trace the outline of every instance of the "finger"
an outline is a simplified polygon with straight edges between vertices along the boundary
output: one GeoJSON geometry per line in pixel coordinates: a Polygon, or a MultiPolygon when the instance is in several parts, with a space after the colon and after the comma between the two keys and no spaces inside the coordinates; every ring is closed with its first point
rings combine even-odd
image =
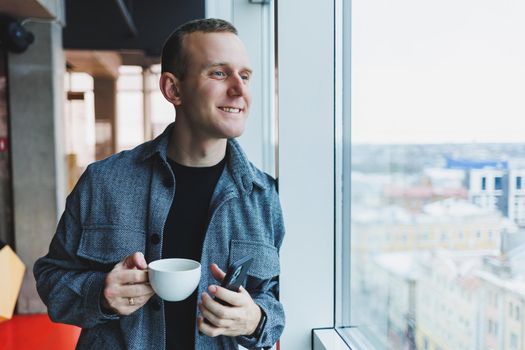
{"type": "Polygon", "coordinates": [[[205,323],[203,318],[199,317],[197,321],[199,330],[204,334],[211,337],[216,337],[220,335],[224,332],[224,329],[205,323]]]}
{"type": "Polygon", "coordinates": [[[214,278],[218,281],[221,282],[223,281],[225,274],[218,266],[216,263],[210,265],[210,269],[214,278]]]}
{"type": "Polygon", "coordinates": [[[215,326],[219,328],[227,328],[231,327],[233,321],[232,320],[224,319],[220,318],[215,315],[209,310],[201,303],[199,306],[202,316],[210,322],[215,326]]]}
{"type": "Polygon", "coordinates": [[[119,294],[124,297],[137,297],[146,296],[154,293],[153,289],[148,285],[146,284],[136,284],[132,285],[125,285],[120,287],[119,290],[119,294]]]}
{"type": "Polygon", "coordinates": [[[141,269],[145,269],[147,268],[147,264],[145,260],[144,256],[142,252],[136,252],[126,257],[123,262],[123,267],[126,268],[131,269],[136,268],[141,269]]]}
{"type": "Polygon", "coordinates": [[[244,296],[240,293],[231,291],[225,288],[216,285],[212,285],[208,287],[208,289],[212,295],[233,306],[241,306],[245,304],[244,296]]]}
{"type": "Polygon", "coordinates": [[[249,296],[250,300],[251,298],[251,296],[247,290],[241,285],[239,288],[239,291],[242,295],[249,296]]]}
{"type": "Polygon", "coordinates": [[[224,319],[231,319],[230,314],[232,312],[230,312],[228,307],[220,304],[220,303],[216,301],[210,296],[206,293],[203,293],[202,296],[202,301],[201,301],[205,308],[215,315],[216,317],[224,319]]]}
{"type": "Polygon", "coordinates": [[[122,270],[118,271],[114,271],[111,277],[111,282],[113,283],[125,285],[123,284],[134,284],[149,283],[148,272],[144,270],[122,270]]]}
{"type": "Polygon", "coordinates": [[[149,294],[145,295],[137,296],[123,297],[119,298],[118,303],[124,308],[136,309],[141,307],[150,299],[153,294],[149,294]],[[132,301],[133,303],[130,302],[132,301]]]}
{"type": "Polygon", "coordinates": [[[110,309],[115,311],[118,315],[128,315],[134,312],[140,308],[147,303],[150,298],[155,294],[151,293],[152,294],[135,297],[116,297],[111,299],[109,303],[110,309]],[[130,303],[132,298],[134,303],[130,303]]]}
{"type": "Polygon", "coordinates": [[[138,269],[144,270],[148,268],[148,265],[142,252],[136,252],[133,256],[133,261],[135,265],[138,269]]]}

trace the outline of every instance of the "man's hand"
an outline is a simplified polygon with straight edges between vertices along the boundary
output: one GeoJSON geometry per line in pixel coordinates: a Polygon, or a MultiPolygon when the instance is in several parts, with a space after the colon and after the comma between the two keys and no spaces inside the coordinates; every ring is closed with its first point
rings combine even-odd
{"type": "Polygon", "coordinates": [[[147,264],[142,253],[137,252],[126,257],[120,263],[116,264],[112,271],[106,276],[103,294],[102,306],[113,311],[120,315],[128,315],[136,311],[144,305],[154,293],[150,285],[147,270],[147,264]]]}
{"type": "MultiPolygon", "coordinates": [[[[231,305],[227,306],[214,300],[208,293],[204,292],[199,307],[203,317],[198,317],[198,326],[200,331],[208,336],[215,337],[221,335],[231,336],[250,335],[254,332],[260,320],[262,313],[260,308],[253,300],[248,292],[241,286],[239,292],[234,292],[219,286],[211,285],[208,289],[211,294],[231,305]],[[205,323],[204,318],[208,320],[211,323],[205,323]]],[[[222,281],[225,274],[216,264],[212,264],[210,268],[215,280],[222,281]]]]}

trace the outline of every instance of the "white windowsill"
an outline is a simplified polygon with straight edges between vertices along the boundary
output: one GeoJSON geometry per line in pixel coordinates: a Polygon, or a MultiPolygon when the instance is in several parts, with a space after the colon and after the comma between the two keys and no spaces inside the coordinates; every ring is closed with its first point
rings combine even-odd
{"type": "MultiPolygon", "coordinates": [[[[351,349],[343,340],[337,332],[333,329],[321,329],[319,330],[314,330],[313,341],[313,350],[349,350],[351,349]]],[[[358,348],[354,348],[354,350],[358,348]]]]}
{"type": "Polygon", "coordinates": [[[313,350],[364,350],[373,349],[373,347],[359,330],[358,328],[348,328],[343,331],[350,336],[344,339],[341,336],[334,328],[330,329],[317,329],[313,331],[313,350]]]}

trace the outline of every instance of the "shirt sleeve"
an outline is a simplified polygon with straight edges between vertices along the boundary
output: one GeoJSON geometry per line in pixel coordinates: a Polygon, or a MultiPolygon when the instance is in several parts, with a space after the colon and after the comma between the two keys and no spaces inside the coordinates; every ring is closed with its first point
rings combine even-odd
{"type": "Polygon", "coordinates": [[[58,224],[57,229],[50,245],[48,254],[36,261],[33,271],[35,276],[38,293],[48,308],[48,314],[53,321],[75,325],[84,328],[90,328],[113,319],[119,319],[118,315],[105,314],[101,309],[100,303],[106,272],[92,269],[88,262],[78,257],[76,253],[78,249],[81,232],[81,225],[79,221],[79,193],[89,169],[88,168],[71,194],[67,198],[65,210],[58,224]]]}

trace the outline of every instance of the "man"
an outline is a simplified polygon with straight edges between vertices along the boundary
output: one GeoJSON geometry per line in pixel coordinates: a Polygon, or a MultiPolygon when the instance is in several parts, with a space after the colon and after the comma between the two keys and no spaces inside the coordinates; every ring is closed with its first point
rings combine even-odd
{"type": "Polygon", "coordinates": [[[165,43],[162,56],[161,92],[176,110],[176,120],[157,139],[89,166],[68,198],[65,209],[47,255],[37,261],[34,270],[38,290],[53,320],[83,327],[77,349],[237,349],[239,344],[251,349],[272,347],[284,329],[284,311],[278,300],[279,250],[284,234],[281,211],[273,180],[250,163],[234,138],[242,134],[250,105],[249,83],[252,73],[246,51],[233,26],[223,20],[207,19],[189,22],[175,30],[165,43]],[[158,258],[182,257],[200,261],[203,267],[199,287],[191,297],[181,302],[163,302],[148,285],[147,263],[158,258]],[[238,294],[219,286],[228,264],[248,255],[254,258],[245,286],[238,294]],[[213,298],[221,299],[230,305],[224,305],[213,298]]]}

